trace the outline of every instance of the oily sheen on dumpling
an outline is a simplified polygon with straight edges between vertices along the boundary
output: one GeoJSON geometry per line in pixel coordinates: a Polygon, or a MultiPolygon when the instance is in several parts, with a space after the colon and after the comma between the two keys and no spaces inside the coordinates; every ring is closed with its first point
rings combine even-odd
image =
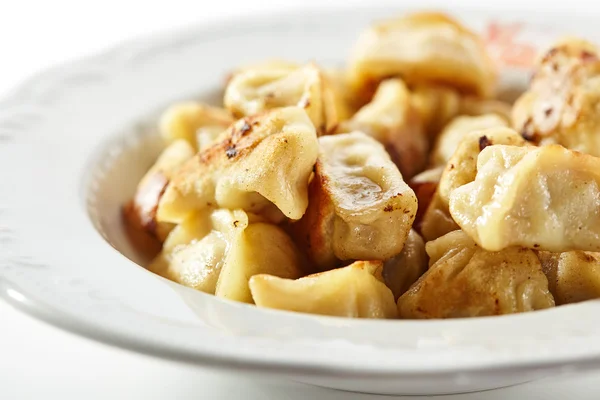
{"type": "Polygon", "coordinates": [[[600,253],[596,252],[574,251],[559,253],[554,253],[542,251],[538,253],[544,272],[549,280],[549,288],[555,299],[556,305],[560,305],[600,298],[600,253]]]}
{"type": "Polygon", "coordinates": [[[221,297],[243,302],[252,303],[248,282],[251,276],[257,274],[268,274],[286,278],[296,278],[302,275],[299,254],[289,236],[280,228],[251,216],[240,210],[216,210],[208,215],[200,214],[194,216],[195,220],[186,222],[186,232],[171,232],[175,237],[168,244],[149,268],[153,272],[189,287],[221,297]]]}
{"type": "Polygon", "coordinates": [[[404,83],[399,79],[390,79],[381,83],[371,102],[363,107],[349,120],[341,125],[340,132],[362,131],[382,143],[406,180],[422,170],[425,164],[428,147],[428,142],[423,130],[423,126],[417,111],[411,101],[410,93],[404,83]]]}
{"type": "Polygon", "coordinates": [[[284,279],[269,275],[254,275],[250,280],[250,288],[255,304],[259,307],[332,316],[360,318],[396,318],[396,309],[392,292],[381,280],[381,270],[384,264],[380,261],[358,261],[346,267],[307,276],[296,280],[284,279]]]}
{"type": "Polygon", "coordinates": [[[305,216],[291,227],[295,235],[306,250],[311,261],[321,270],[328,269],[339,265],[339,260],[387,259],[400,253],[407,237],[416,214],[417,202],[414,193],[403,180],[402,176],[380,143],[360,132],[319,137],[319,156],[315,169],[315,174],[310,184],[309,191],[310,202],[305,216]]]}
{"type": "Polygon", "coordinates": [[[415,319],[475,317],[508,314],[544,309],[554,306],[554,300],[548,288],[548,281],[542,270],[541,264],[534,251],[518,247],[511,247],[498,252],[489,252],[479,247],[461,230],[449,233],[438,239],[427,243],[426,249],[430,259],[430,267],[420,279],[405,293],[398,299],[398,310],[400,318],[415,319]]]}
{"type": "Polygon", "coordinates": [[[172,224],[158,222],[156,218],[157,207],[162,196],[169,181],[177,169],[177,168],[194,156],[194,150],[189,143],[184,140],[179,139],[170,144],[160,155],[153,166],[150,168],[138,184],[133,200],[125,207],[124,212],[127,219],[135,226],[147,232],[156,237],[160,240],[164,240],[173,226],[172,224]]]}
{"type": "Polygon", "coordinates": [[[445,167],[434,195],[430,202],[421,222],[421,232],[426,241],[432,240],[459,228],[449,212],[449,197],[454,190],[474,180],[477,173],[477,162],[479,153],[487,147],[502,144],[507,145],[524,146],[528,143],[516,132],[506,127],[498,127],[470,132],[463,137],[445,167]]]}
{"type": "Polygon", "coordinates": [[[558,252],[574,250],[600,251],[600,210],[598,206],[600,197],[600,159],[586,154],[575,152],[558,145],[520,147],[499,145],[487,147],[480,153],[477,163],[477,175],[474,181],[454,190],[450,195],[450,212],[455,221],[483,248],[493,251],[516,245],[534,249],[558,252]]]}
{"type": "Polygon", "coordinates": [[[181,139],[186,140],[196,151],[203,150],[213,144],[216,138],[228,127],[234,122],[233,116],[227,110],[197,102],[184,102],[171,105],[162,115],[159,122],[159,128],[163,137],[169,142],[181,139]]]}
{"type": "Polygon", "coordinates": [[[304,109],[320,135],[334,131],[341,119],[338,113],[338,97],[327,75],[314,64],[310,63],[296,68],[282,67],[278,64],[274,67],[270,64],[247,68],[235,74],[226,87],[224,98],[225,107],[237,117],[250,116],[270,109],[291,106],[296,106],[304,109]]]}
{"type": "Polygon", "coordinates": [[[372,93],[378,82],[387,77],[400,76],[410,84],[425,83],[440,83],[456,88],[465,93],[470,93],[484,97],[491,95],[495,89],[496,79],[496,71],[482,41],[478,36],[450,17],[441,13],[424,12],[410,14],[402,17],[376,23],[361,34],[355,46],[349,65],[349,78],[355,90],[364,96],[372,93]]]}
{"type": "Polygon", "coordinates": [[[385,261],[382,275],[387,286],[392,290],[395,299],[397,299],[410,288],[410,286],[427,270],[428,264],[428,257],[425,248],[425,243],[420,235],[415,230],[411,230],[400,254],[385,261]]]}
{"type": "Polygon", "coordinates": [[[600,98],[600,55],[597,47],[587,41],[575,38],[567,38],[558,42],[542,56],[536,64],[529,90],[518,99],[513,108],[513,124],[526,139],[538,144],[553,143],[560,144],[568,148],[591,154],[600,157],[600,114],[597,109],[600,98]]]}
{"type": "Polygon", "coordinates": [[[158,220],[179,223],[193,212],[215,206],[264,214],[273,214],[273,203],[287,218],[300,219],[308,206],[308,181],[317,157],[318,143],[314,126],[304,111],[296,106],[274,110],[240,120],[230,127],[227,134],[221,136],[218,143],[199,153],[183,165],[175,172],[160,201],[157,213],[158,220]]]}

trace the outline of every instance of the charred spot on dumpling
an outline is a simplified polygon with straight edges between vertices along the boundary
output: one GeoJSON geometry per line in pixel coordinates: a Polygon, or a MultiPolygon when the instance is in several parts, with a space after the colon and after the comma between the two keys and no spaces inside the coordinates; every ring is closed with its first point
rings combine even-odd
{"type": "Polygon", "coordinates": [[[533,121],[532,117],[529,117],[525,122],[520,131],[520,135],[526,140],[530,141],[534,141],[536,140],[536,136],[535,129],[533,125],[533,121]]]}
{"type": "Polygon", "coordinates": [[[225,154],[229,159],[233,158],[238,155],[237,150],[235,144],[233,144],[226,148],[225,154]]]}
{"type": "Polygon", "coordinates": [[[484,135],[479,138],[479,150],[481,151],[487,147],[493,144],[492,141],[486,136],[484,135]]]}
{"type": "Polygon", "coordinates": [[[240,132],[241,136],[246,136],[244,135],[249,134],[252,128],[252,125],[249,124],[248,121],[245,120],[241,128],[240,127],[240,132]]]}
{"type": "Polygon", "coordinates": [[[581,57],[582,61],[587,62],[591,62],[598,61],[598,56],[595,54],[586,50],[582,50],[581,55],[581,57]]]}

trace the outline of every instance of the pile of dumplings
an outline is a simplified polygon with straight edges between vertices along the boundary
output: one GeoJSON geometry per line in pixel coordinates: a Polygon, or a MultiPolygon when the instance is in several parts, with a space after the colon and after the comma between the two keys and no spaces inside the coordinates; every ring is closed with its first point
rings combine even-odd
{"type": "Polygon", "coordinates": [[[327,69],[313,62],[305,64],[276,60],[239,67],[227,77],[222,108],[192,101],[173,105],[162,116],[159,129],[168,145],[138,185],[135,196],[125,208],[126,221],[162,242],[162,249],[147,269],[196,290],[265,308],[343,317],[420,319],[489,316],[537,310],[600,297],[600,54],[594,45],[578,38],[562,39],[538,57],[529,87],[513,105],[494,98],[499,72],[480,37],[455,20],[441,13],[416,13],[373,24],[360,35],[345,69],[327,69]]]}

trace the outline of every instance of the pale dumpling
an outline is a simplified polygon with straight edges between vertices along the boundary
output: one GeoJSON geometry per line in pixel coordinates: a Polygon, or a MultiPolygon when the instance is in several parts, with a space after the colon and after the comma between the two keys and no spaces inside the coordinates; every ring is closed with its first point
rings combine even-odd
{"type": "Polygon", "coordinates": [[[170,144],[160,155],[153,166],[151,167],[138,184],[134,198],[124,209],[125,216],[133,225],[149,233],[162,241],[166,238],[173,226],[172,224],[158,222],[156,218],[157,208],[160,200],[169,181],[177,169],[194,155],[194,150],[189,143],[184,140],[179,139],[170,144]]]}
{"type": "Polygon", "coordinates": [[[474,94],[483,97],[489,96],[494,92],[496,83],[496,68],[488,55],[482,39],[458,22],[443,13],[423,12],[410,14],[406,16],[376,23],[362,33],[355,46],[349,65],[349,79],[355,91],[364,96],[371,94],[378,82],[387,77],[400,76],[409,84],[426,83],[441,83],[458,89],[462,92],[474,94]]]}
{"type": "Polygon", "coordinates": [[[269,275],[254,275],[250,280],[250,288],[255,304],[259,307],[332,316],[360,318],[395,318],[397,313],[392,292],[381,280],[381,270],[383,266],[381,261],[358,261],[346,267],[307,276],[296,280],[284,279],[269,275]]]}
{"type": "Polygon", "coordinates": [[[575,250],[600,251],[600,210],[598,206],[600,198],[600,158],[572,151],[558,145],[518,147],[499,145],[485,148],[480,154],[477,161],[477,175],[474,181],[456,189],[450,193],[450,213],[459,226],[482,247],[493,252],[514,245],[556,252],[575,250]]]}
{"type": "Polygon", "coordinates": [[[425,243],[420,235],[413,230],[411,230],[400,254],[385,261],[382,275],[387,286],[392,290],[395,299],[397,299],[410,288],[410,286],[427,270],[428,264],[428,257],[425,248],[425,243]]]}
{"type": "Polygon", "coordinates": [[[536,65],[530,87],[516,102],[513,109],[513,125],[527,139],[537,144],[556,143],[572,149],[591,154],[600,157],[600,114],[597,107],[600,102],[600,56],[597,47],[586,41],[575,38],[568,38],[558,42],[540,58],[536,65]]]}
{"type": "Polygon", "coordinates": [[[253,303],[247,283],[252,275],[264,273],[287,278],[296,278],[301,276],[301,258],[291,239],[280,227],[264,222],[240,210],[216,210],[211,213],[194,215],[194,221],[186,221],[185,233],[172,231],[162,252],[149,267],[151,271],[186,286],[221,297],[243,302],[253,303]]]}
{"type": "Polygon", "coordinates": [[[233,116],[227,110],[197,102],[182,102],[169,107],[162,115],[159,122],[159,128],[162,135],[168,142],[172,142],[176,140],[182,139],[188,142],[195,151],[203,150],[213,144],[216,138],[229,126],[234,122],[233,116]]]}
{"type": "Polygon", "coordinates": [[[192,212],[215,206],[220,208],[239,209],[264,215],[273,215],[273,219],[278,219],[274,207],[290,219],[300,219],[308,206],[308,182],[318,154],[318,142],[314,126],[304,111],[296,106],[273,110],[237,121],[226,134],[221,136],[218,143],[197,154],[174,173],[160,201],[157,213],[158,221],[178,223],[186,219],[192,212]]]}
{"type": "Polygon", "coordinates": [[[150,271],[181,284],[214,295],[218,278],[225,259],[225,253],[228,247],[235,245],[240,234],[248,225],[247,216],[243,211],[239,210],[230,211],[226,210],[219,210],[211,212],[195,213],[171,231],[164,244],[161,252],[148,267],[150,271]],[[234,221],[239,221],[235,225],[234,221]]]}
{"type": "Polygon", "coordinates": [[[528,143],[517,133],[511,129],[504,127],[499,127],[470,132],[464,136],[446,165],[439,182],[435,193],[421,221],[421,233],[427,242],[459,228],[450,214],[449,209],[449,198],[452,191],[474,180],[477,173],[477,161],[479,153],[488,146],[503,144],[519,146],[524,146],[528,143]]]}
{"type": "Polygon", "coordinates": [[[341,119],[339,113],[337,94],[327,75],[315,64],[311,63],[294,69],[287,67],[264,65],[260,65],[253,68],[247,68],[240,72],[235,74],[225,89],[224,101],[225,107],[237,117],[251,116],[269,109],[291,106],[296,106],[304,109],[320,135],[334,132],[341,119]]]}
{"type": "Polygon", "coordinates": [[[549,280],[549,288],[555,299],[556,305],[560,305],[600,298],[600,253],[594,252],[574,251],[559,253],[539,252],[539,256],[544,272],[549,280]]]}
{"type": "Polygon", "coordinates": [[[489,252],[480,248],[463,232],[459,230],[447,234],[439,239],[427,243],[426,249],[430,259],[430,267],[414,285],[398,299],[398,310],[400,318],[415,319],[476,317],[517,313],[554,307],[554,300],[548,288],[548,281],[542,270],[542,266],[534,251],[518,247],[511,247],[498,252],[489,252]]]}
{"type": "Polygon", "coordinates": [[[423,126],[417,110],[412,103],[410,93],[401,79],[390,79],[381,83],[371,102],[363,107],[349,120],[341,125],[340,132],[361,131],[376,139],[384,145],[387,151],[402,173],[406,180],[422,170],[425,165],[428,146],[428,141],[423,130],[423,126]]]}
{"type": "Polygon", "coordinates": [[[341,260],[385,260],[398,254],[402,249],[409,232],[417,211],[417,201],[414,193],[404,181],[400,173],[380,143],[361,132],[319,137],[319,156],[309,190],[310,202],[306,213],[303,218],[292,226],[294,234],[305,249],[311,261],[321,270],[329,269],[339,265],[341,260]]]}
{"type": "Polygon", "coordinates": [[[474,131],[480,131],[488,128],[503,127],[509,126],[507,121],[496,114],[486,114],[478,116],[460,116],[455,118],[445,127],[437,138],[433,149],[430,156],[430,165],[434,167],[439,166],[445,166],[450,160],[463,138],[468,134],[474,131]]]}

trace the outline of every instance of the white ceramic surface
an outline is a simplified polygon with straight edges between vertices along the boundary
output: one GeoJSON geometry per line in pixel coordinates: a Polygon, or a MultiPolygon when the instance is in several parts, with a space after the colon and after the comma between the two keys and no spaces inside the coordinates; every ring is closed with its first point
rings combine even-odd
{"type": "MultiPolygon", "coordinates": [[[[215,99],[227,70],[241,63],[274,56],[299,60],[315,59],[328,66],[341,63],[361,28],[375,19],[400,11],[382,7],[265,17],[196,28],[131,43],[104,54],[40,74],[0,102],[0,172],[3,184],[0,200],[0,294],[10,302],[24,310],[57,325],[101,341],[174,360],[259,373],[277,374],[322,386],[378,393],[428,394],[472,391],[515,384],[555,373],[600,367],[598,301],[508,317],[444,321],[363,321],[312,316],[265,310],[221,300],[174,284],[153,275],[126,258],[140,260],[124,237],[120,220],[120,205],[132,195],[134,184],[160,149],[153,127],[155,114],[172,101],[189,98],[215,99]]],[[[599,40],[593,21],[527,16],[526,35],[539,44],[563,33],[577,33],[599,40]]],[[[480,31],[491,18],[486,12],[450,10],[480,31]]],[[[507,22],[518,20],[514,13],[495,13],[492,18],[507,22]]]]}

